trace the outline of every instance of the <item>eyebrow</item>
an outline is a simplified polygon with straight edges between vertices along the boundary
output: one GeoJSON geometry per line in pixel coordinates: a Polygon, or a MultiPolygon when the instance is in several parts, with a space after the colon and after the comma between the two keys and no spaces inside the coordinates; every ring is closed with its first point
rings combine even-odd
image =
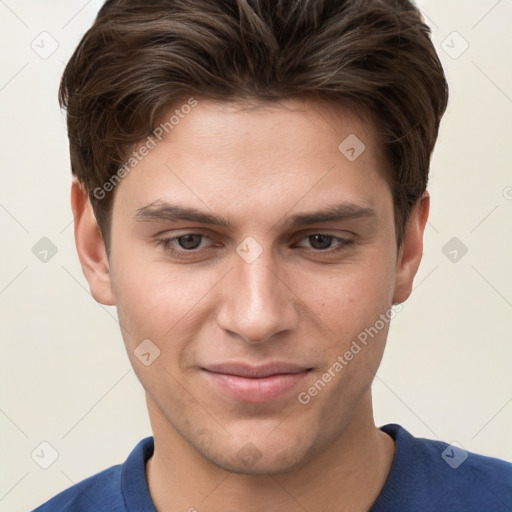
{"type": "Polygon", "coordinates": [[[145,222],[166,221],[174,222],[183,220],[201,223],[221,226],[232,230],[234,226],[232,222],[228,220],[211,213],[204,212],[196,209],[168,203],[164,201],[158,200],[136,210],[135,221],[145,222]]]}
{"type": "MultiPolygon", "coordinates": [[[[175,204],[171,204],[161,200],[158,200],[136,210],[135,220],[141,222],[150,222],[167,221],[171,222],[184,221],[189,221],[212,225],[221,226],[230,230],[234,230],[234,224],[231,220],[219,216],[211,212],[205,212],[196,209],[175,204]]],[[[274,228],[289,228],[325,222],[377,218],[377,212],[369,206],[358,203],[340,203],[315,211],[296,214],[289,216],[285,216],[275,224],[274,228]]]]}
{"type": "Polygon", "coordinates": [[[316,223],[354,220],[363,219],[377,218],[377,212],[369,206],[356,203],[340,203],[312,212],[307,212],[293,215],[289,217],[284,217],[282,221],[278,222],[277,227],[291,227],[314,224],[316,223]]]}

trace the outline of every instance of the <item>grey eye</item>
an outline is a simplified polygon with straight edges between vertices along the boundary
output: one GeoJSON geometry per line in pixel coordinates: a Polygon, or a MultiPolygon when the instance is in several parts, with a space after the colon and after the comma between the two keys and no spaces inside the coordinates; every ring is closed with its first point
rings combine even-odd
{"type": "Polygon", "coordinates": [[[179,246],[185,249],[196,249],[200,244],[202,239],[202,235],[198,234],[188,234],[178,237],[177,239],[179,246]]]}

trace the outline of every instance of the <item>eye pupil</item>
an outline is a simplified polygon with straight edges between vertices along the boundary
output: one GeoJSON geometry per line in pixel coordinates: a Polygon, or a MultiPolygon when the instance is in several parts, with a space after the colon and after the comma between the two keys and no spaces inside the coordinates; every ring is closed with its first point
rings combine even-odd
{"type": "Polygon", "coordinates": [[[313,235],[311,235],[308,237],[312,247],[316,249],[325,249],[330,247],[333,237],[329,235],[317,234],[313,235]]]}
{"type": "Polygon", "coordinates": [[[181,247],[185,249],[193,249],[197,248],[200,244],[202,235],[196,234],[188,234],[182,236],[178,238],[178,242],[181,247]]]}

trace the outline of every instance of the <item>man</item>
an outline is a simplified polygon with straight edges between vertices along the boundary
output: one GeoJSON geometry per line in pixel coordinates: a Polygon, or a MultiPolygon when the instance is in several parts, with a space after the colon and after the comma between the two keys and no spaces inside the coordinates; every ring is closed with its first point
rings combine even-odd
{"type": "Polygon", "coordinates": [[[99,303],[116,306],[127,353],[146,394],[153,436],[140,442],[123,465],[113,467],[74,486],[42,505],[37,511],[348,511],[512,511],[512,464],[461,451],[444,443],[415,438],[399,425],[374,426],[370,387],[382,357],[391,318],[410,294],[422,254],[422,238],[429,211],[428,166],[448,97],[445,76],[418,10],[407,0],[224,0],[107,1],[67,65],[59,96],[67,111],[73,181],[72,194],[77,251],[92,294],[99,303]]]}

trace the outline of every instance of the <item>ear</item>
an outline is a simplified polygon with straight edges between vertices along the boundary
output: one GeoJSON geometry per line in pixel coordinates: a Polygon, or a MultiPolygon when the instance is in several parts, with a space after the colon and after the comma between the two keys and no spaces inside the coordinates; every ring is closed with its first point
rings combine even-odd
{"type": "Polygon", "coordinates": [[[412,210],[407,224],[403,242],[398,255],[395,289],[393,303],[402,303],[409,297],[412,291],[413,281],[418,269],[423,253],[423,236],[429,212],[430,202],[429,192],[425,191],[412,210]]]}
{"type": "Polygon", "coordinates": [[[75,243],[83,272],[89,284],[91,293],[96,301],[105,305],[115,305],[114,295],[112,291],[108,260],[103,239],[91,206],[85,190],[76,178],[72,181],[71,194],[71,204],[74,217],[74,225],[75,243]]]}

